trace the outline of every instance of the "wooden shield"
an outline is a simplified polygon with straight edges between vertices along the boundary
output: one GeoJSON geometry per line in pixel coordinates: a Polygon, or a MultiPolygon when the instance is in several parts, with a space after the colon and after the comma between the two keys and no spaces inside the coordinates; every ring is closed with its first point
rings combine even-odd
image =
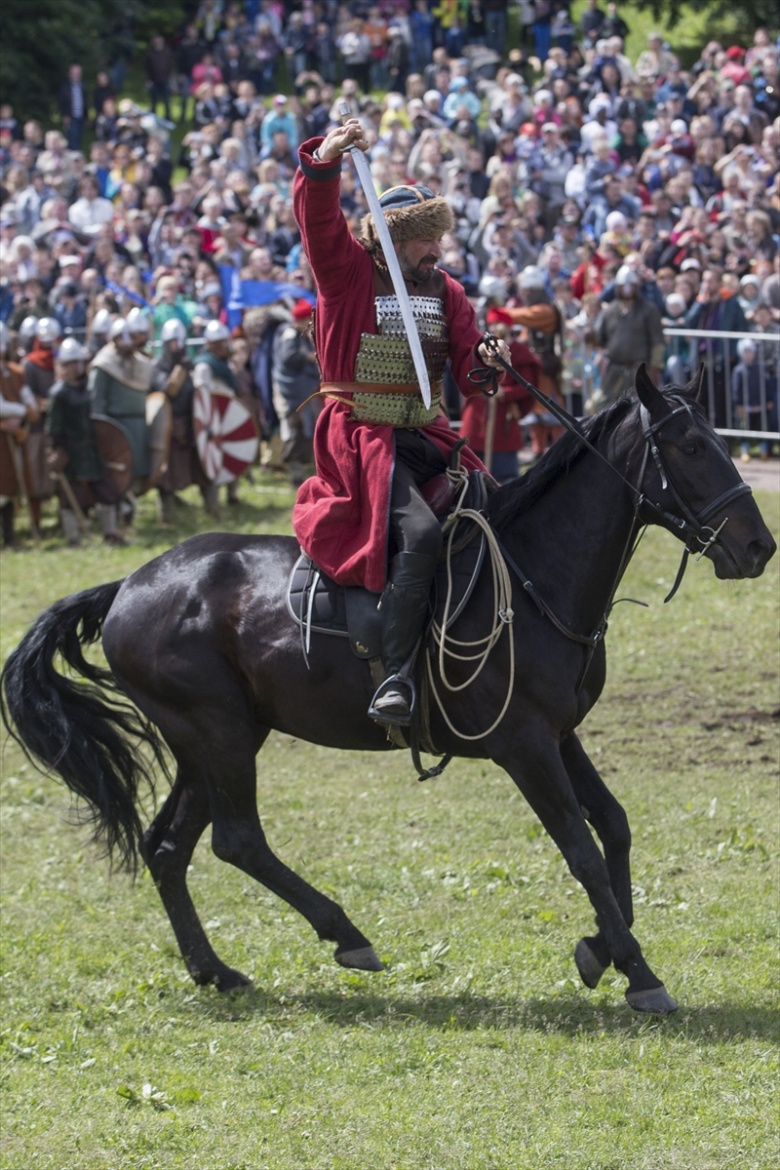
{"type": "Polygon", "coordinates": [[[256,423],[249,409],[235,396],[197,387],[193,397],[193,418],[197,451],[201,465],[208,479],[217,484],[229,483],[236,479],[255,462],[259,448],[259,435],[256,423]]]}
{"type": "Polygon", "coordinates": [[[143,490],[156,486],[166,472],[168,465],[173,419],[171,406],[167,394],[155,390],[146,396],[146,421],[148,429],[148,439],[150,458],[150,473],[143,490]]]}
{"type": "Polygon", "coordinates": [[[129,488],[133,478],[132,449],[129,437],[123,427],[111,418],[95,414],[92,419],[96,444],[106,469],[107,474],[121,497],[129,488]]]}

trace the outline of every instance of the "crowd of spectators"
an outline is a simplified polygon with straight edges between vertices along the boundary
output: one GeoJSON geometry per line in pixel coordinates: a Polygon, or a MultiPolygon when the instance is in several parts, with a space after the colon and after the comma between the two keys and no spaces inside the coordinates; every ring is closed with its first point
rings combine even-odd
{"type": "MultiPolygon", "coordinates": [[[[26,119],[7,99],[0,104],[0,318],[28,349],[39,317],[55,317],[63,331],[90,339],[94,323],[142,307],[157,339],[166,320],[180,318],[192,339],[217,317],[247,336],[246,371],[263,393],[263,338],[270,321],[284,317],[301,295],[316,295],[292,213],[290,189],[300,142],[327,131],[344,100],[371,136],[370,171],[379,192],[397,183],[420,182],[448,198],[457,227],[444,241],[443,267],[463,284],[483,316],[490,306],[522,307],[521,272],[533,266],[560,313],[563,386],[577,409],[599,404],[599,316],[615,294],[615,276],[622,267],[635,271],[638,294],[656,306],[665,326],[780,335],[780,93],[777,44],[760,28],[749,45],[708,43],[689,69],[655,32],[635,60],[626,53],[627,26],[617,4],[590,0],[577,24],[567,3],[519,3],[519,36],[510,40],[508,0],[359,3],[202,0],[195,17],[170,43],[155,35],[143,60],[149,100],[141,107],[117,88],[117,78],[101,71],[89,88],[77,63],[64,67],[58,127],[26,119]]],[[[693,375],[706,343],[670,336],[664,373],[679,382],[693,375]]],[[[757,342],[765,390],[764,423],[776,430],[777,343],[757,342]]],[[[344,165],[342,207],[356,231],[367,207],[351,167],[344,165]]],[[[736,366],[741,355],[733,339],[725,358],[736,366]]]]}

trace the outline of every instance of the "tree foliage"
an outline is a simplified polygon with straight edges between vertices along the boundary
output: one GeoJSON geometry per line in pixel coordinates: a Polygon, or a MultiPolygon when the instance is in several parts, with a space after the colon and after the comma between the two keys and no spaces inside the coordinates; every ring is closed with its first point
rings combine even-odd
{"type": "Polygon", "coordinates": [[[130,60],[138,47],[145,44],[152,32],[158,31],[170,36],[184,19],[182,3],[146,3],[141,0],[34,0],[2,0],[2,34],[0,38],[0,100],[11,102],[18,118],[36,117],[48,122],[56,110],[59,89],[66,77],[69,64],[77,62],[82,65],[88,90],[98,69],[111,66],[120,56],[130,60]]]}
{"type": "Polygon", "coordinates": [[[633,0],[633,6],[641,10],[650,10],[656,21],[664,20],[669,27],[677,23],[684,9],[706,14],[713,39],[718,39],[727,32],[730,37],[740,33],[745,38],[745,45],[751,43],[756,28],[763,27],[776,30],[778,23],[778,0],[754,0],[750,3],[735,4],[733,0],[668,0],[633,0]]]}

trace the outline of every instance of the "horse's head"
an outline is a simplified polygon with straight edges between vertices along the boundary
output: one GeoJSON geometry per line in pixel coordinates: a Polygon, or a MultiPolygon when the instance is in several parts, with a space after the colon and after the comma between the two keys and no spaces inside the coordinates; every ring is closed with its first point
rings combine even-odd
{"type": "Polygon", "coordinates": [[[638,486],[645,500],[639,514],[644,521],[663,525],[686,543],[687,550],[708,556],[719,578],[730,579],[759,576],[776,550],[776,543],[765,525],[750,490],[737,471],[723,439],[718,436],[697,402],[702,380],[700,375],[697,386],[663,392],[653,385],[643,364],[636,375],[636,389],[645,447],[642,458],[642,472],[638,486]]]}

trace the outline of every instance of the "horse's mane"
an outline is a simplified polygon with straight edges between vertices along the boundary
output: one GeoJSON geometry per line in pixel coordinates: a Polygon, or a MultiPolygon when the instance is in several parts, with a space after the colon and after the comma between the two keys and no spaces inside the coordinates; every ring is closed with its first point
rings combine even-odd
{"type": "Polygon", "coordinates": [[[580,434],[585,436],[592,445],[597,445],[603,436],[611,432],[636,404],[636,397],[628,394],[590,418],[580,422],[580,433],[568,431],[551,446],[538,463],[524,475],[501,487],[491,496],[488,507],[488,517],[493,528],[498,531],[530,509],[538,499],[546,493],[552,484],[576,465],[589,448],[581,441],[580,434]]]}

